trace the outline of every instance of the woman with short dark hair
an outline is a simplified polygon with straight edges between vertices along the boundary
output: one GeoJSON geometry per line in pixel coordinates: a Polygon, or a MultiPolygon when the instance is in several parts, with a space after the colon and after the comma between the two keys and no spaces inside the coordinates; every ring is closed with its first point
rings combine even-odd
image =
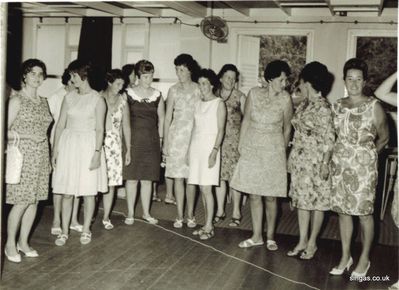
{"type": "Polygon", "coordinates": [[[287,79],[290,73],[290,69],[287,63],[278,59],[268,64],[265,69],[264,76],[268,87],[258,87],[251,89],[246,100],[244,116],[241,126],[239,148],[240,156],[231,181],[231,187],[239,191],[250,194],[250,198],[253,232],[252,237],[240,243],[239,247],[246,248],[264,244],[262,233],[263,208],[262,197],[266,196],[267,240],[266,245],[269,250],[273,251],[278,249],[274,236],[277,213],[277,197],[285,197],[287,192],[286,149],[289,141],[291,129],[292,107],[291,98],[285,90],[287,79]]]}

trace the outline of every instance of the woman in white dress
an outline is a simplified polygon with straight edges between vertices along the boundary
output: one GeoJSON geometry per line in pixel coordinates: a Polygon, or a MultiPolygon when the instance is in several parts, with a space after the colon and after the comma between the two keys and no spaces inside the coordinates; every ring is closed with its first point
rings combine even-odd
{"type": "Polygon", "coordinates": [[[68,231],[70,222],[73,196],[84,196],[84,218],[83,231],[80,238],[81,244],[87,244],[91,242],[91,234],[90,227],[95,205],[95,197],[98,191],[107,193],[107,175],[104,154],[102,148],[104,137],[104,122],[106,110],[105,100],[90,86],[92,71],[90,64],[76,59],[68,67],[73,82],[77,90],[66,95],[62,105],[59,119],[56,129],[52,161],[54,170],[53,179],[53,193],[63,194],[62,201],[62,232],[55,241],[56,245],[63,246],[68,238],[68,231]]]}
{"type": "Polygon", "coordinates": [[[219,86],[219,82],[215,73],[209,69],[200,70],[198,82],[201,95],[201,101],[196,104],[194,115],[194,123],[189,150],[189,171],[188,184],[199,185],[205,210],[205,225],[200,229],[193,232],[194,235],[199,235],[201,240],[207,240],[214,236],[213,218],[214,210],[214,200],[212,190],[212,186],[218,186],[220,178],[220,148],[224,134],[226,118],[226,107],[222,99],[215,96],[215,93],[219,86]]]}

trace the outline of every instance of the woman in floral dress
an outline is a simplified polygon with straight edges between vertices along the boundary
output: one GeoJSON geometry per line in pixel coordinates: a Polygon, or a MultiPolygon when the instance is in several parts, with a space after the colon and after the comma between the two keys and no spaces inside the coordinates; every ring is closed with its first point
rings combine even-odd
{"type": "Polygon", "coordinates": [[[169,89],[165,116],[163,153],[166,158],[166,168],[165,175],[167,178],[174,179],[174,183],[177,209],[177,216],[174,223],[174,228],[180,228],[183,226],[184,206],[184,196],[186,191],[187,199],[187,226],[191,228],[195,227],[196,223],[194,215],[195,189],[195,185],[186,184],[186,190],[184,184],[186,178],[188,178],[189,170],[187,163],[187,157],[193,124],[194,116],[194,110],[196,103],[200,101],[200,92],[197,83],[195,83],[198,71],[198,65],[191,55],[185,54],[181,54],[175,58],[174,63],[179,81],[169,89]]]}
{"type": "Polygon", "coordinates": [[[366,63],[359,59],[350,59],[345,64],[343,69],[345,85],[348,93],[348,97],[337,101],[333,106],[334,121],[337,137],[333,152],[331,165],[332,177],[331,209],[339,214],[339,220],[342,249],[342,254],[339,264],[329,272],[333,275],[341,275],[344,271],[349,269],[353,262],[350,251],[350,247],[353,229],[353,223],[352,216],[359,216],[363,248],[358,262],[351,275],[354,279],[365,276],[370,266],[369,254],[374,234],[374,226],[373,215],[376,185],[377,181],[377,166],[378,154],[388,142],[389,134],[384,110],[377,100],[363,95],[363,90],[367,77],[368,68],[366,63]]]}
{"type": "MultiPolygon", "coordinates": [[[[216,188],[217,210],[215,216],[214,223],[217,223],[225,218],[225,210],[224,210],[227,188],[227,183],[229,183],[232,176],[239,157],[238,147],[241,123],[245,102],[245,95],[234,87],[239,78],[239,72],[236,66],[232,64],[226,64],[221,69],[218,75],[218,77],[221,83],[221,87],[216,93],[225,103],[227,111],[227,116],[225,134],[221,149],[221,171],[220,186],[216,188]]],[[[241,213],[240,209],[241,197],[241,193],[230,187],[230,192],[233,202],[233,211],[230,226],[234,227],[239,225],[241,221],[241,213]]]]}
{"type": "Polygon", "coordinates": [[[128,165],[130,164],[130,146],[125,146],[126,149],[124,159],[122,155],[122,133],[124,137],[125,144],[130,144],[131,138],[130,117],[129,108],[127,107],[126,96],[120,94],[121,91],[124,85],[124,80],[122,71],[118,69],[114,69],[107,73],[106,78],[108,86],[103,95],[107,105],[106,123],[105,128],[104,149],[107,167],[109,192],[103,195],[104,210],[104,214],[102,222],[106,230],[111,230],[113,226],[109,218],[114,197],[115,186],[120,186],[123,182],[122,170],[123,164],[128,165]]]}
{"type": "Polygon", "coordinates": [[[329,103],[325,98],[331,83],[331,78],[326,66],[318,62],[311,62],[304,67],[299,76],[299,88],[301,95],[306,98],[298,107],[291,122],[295,130],[291,151],[288,162],[289,170],[291,174],[291,183],[289,195],[293,199],[291,203],[298,211],[299,234],[300,232],[299,242],[293,250],[288,252],[287,256],[296,256],[302,252],[300,259],[312,259],[317,249],[316,240],[324,218],[324,212],[330,209],[331,180],[329,174],[329,163],[335,138],[332,115],[329,103]],[[311,216],[312,216],[311,234],[308,240],[308,233],[311,216]]]}
{"type": "Polygon", "coordinates": [[[17,184],[8,184],[6,188],[6,203],[13,205],[8,217],[7,230],[7,239],[4,250],[6,256],[9,261],[18,263],[22,261],[19,252],[21,252],[27,257],[39,257],[37,251],[31,248],[28,241],[37,210],[38,202],[48,198],[49,177],[51,168],[50,164],[47,132],[52,120],[47,103],[46,99],[41,97],[36,92],[46,77],[46,67],[44,63],[37,59],[28,59],[22,65],[22,75],[21,77],[22,89],[10,98],[8,108],[8,133],[7,131],[8,142],[13,142],[14,131],[19,135],[20,139],[19,149],[23,155],[23,163],[20,182],[17,184]],[[16,240],[19,235],[18,243],[16,240]]]}

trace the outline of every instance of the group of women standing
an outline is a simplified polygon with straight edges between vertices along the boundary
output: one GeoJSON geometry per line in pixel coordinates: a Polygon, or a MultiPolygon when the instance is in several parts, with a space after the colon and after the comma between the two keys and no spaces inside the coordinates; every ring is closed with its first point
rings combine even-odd
{"type": "MultiPolygon", "coordinates": [[[[278,60],[270,62],[263,71],[267,86],[252,88],[246,97],[235,87],[240,74],[233,64],[224,65],[218,75],[210,69],[202,69],[189,54],[180,54],[174,61],[178,82],[169,89],[165,104],[161,92],[151,86],[155,67],[147,60],[138,61],[134,68],[131,86],[126,87],[126,78],[121,70],[111,70],[107,75],[107,89],[99,93],[90,87],[91,69],[89,64],[78,60],[71,63],[67,70],[74,88],[64,97],[57,122],[52,153],[53,174],[52,179],[53,193],[61,195],[61,226],[53,231],[59,234],[55,242],[60,247],[68,241],[71,222],[72,204],[75,196],[84,196],[84,222],[80,242],[85,245],[91,241],[91,227],[96,193],[104,192],[104,211],[103,224],[106,229],[114,228],[109,218],[115,186],[119,186],[126,179],[127,215],[124,222],[128,225],[134,224],[134,206],[140,182],[143,219],[152,224],[159,221],[150,215],[152,183],[159,180],[161,158],[166,161],[165,176],[174,180],[177,214],[173,227],[182,228],[185,222],[190,229],[197,226],[194,214],[195,186],[199,185],[205,209],[205,224],[192,233],[204,241],[214,236],[214,225],[225,218],[224,205],[227,188],[231,191],[234,205],[230,226],[239,226],[241,219],[240,205],[242,192],[250,195],[253,235],[238,245],[243,249],[263,244],[263,197],[265,197],[267,226],[266,248],[274,252],[278,247],[274,237],[277,213],[277,198],[287,196],[287,167],[291,177],[289,194],[293,207],[297,208],[300,235],[297,245],[286,254],[304,259],[312,259],[317,250],[316,242],[326,210],[338,212],[342,245],[342,255],[338,265],[331,270],[331,275],[340,275],[351,267],[353,260],[350,251],[352,228],[352,216],[359,216],[362,233],[363,250],[351,276],[357,277],[364,276],[370,266],[369,253],[373,236],[373,208],[377,178],[377,154],[388,142],[388,131],[383,108],[374,98],[362,95],[367,76],[367,65],[359,59],[351,59],[346,62],[343,72],[348,97],[339,100],[331,106],[326,99],[331,83],[331,75],[326,66],[318,62],[312,62],[306,65],[299,75],[297,92],[304,99],[294,112],[290,95],[285,90],[291,70],[286,61],[278,60]],[[185,197],[187,201],[187,220],[184,219],[185,197]],[[216,188],[216,207],[212,188],[216,188]],[[291,126],[296,130],[291,141],[291,126]]],[[[26,157],[20,184],[7,186],[7,202],[14,204],[8,220],[8,236],[5,252],[10,261],[21,262],[20,251],[31,257],[39,255],[27,243],[38,201],[47,198],[50,168],[46,132],[52,120],[45,100],[37,95],[37,89],[44,80],[46,72],[45,66],[40,60],[29,60],[23,63],[22,90],[9,102],[8,139],[13,140],[12,130],[19,133],[21,140],[21,149],[26,157]],[[16,244],[17,232],[21,221],[20,239],[16,244]]]]}

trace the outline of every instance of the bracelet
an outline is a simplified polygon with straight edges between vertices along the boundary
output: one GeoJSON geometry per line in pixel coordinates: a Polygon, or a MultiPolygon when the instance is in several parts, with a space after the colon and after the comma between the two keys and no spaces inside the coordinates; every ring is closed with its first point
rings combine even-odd
{"type": "Polygon", "coordinates": [[[218,151],[219,149],[217,147],[213,147],[213,150],[218,151]]]}

